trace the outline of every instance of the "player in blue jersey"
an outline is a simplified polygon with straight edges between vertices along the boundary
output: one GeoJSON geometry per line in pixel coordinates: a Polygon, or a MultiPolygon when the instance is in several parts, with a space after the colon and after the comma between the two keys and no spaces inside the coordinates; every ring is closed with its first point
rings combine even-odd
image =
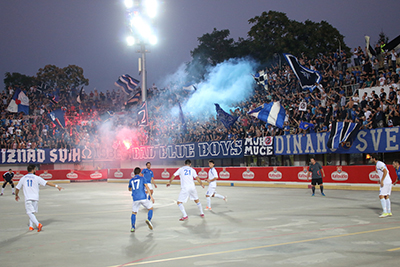
{"type": "Polygon", "coordinates": [[[394,160],[393,163],[393,167],[394,167],[396,171],[397,177],[396,181],[392,184],[395,185],[398,183],[398,182],[400,178],[400,164],[398,160],[394,160]]]}
{"type": "Polygon", "coordinates": [[[144,178],[141,174],[141,170],[138,166],[134,170],[135,175],[129,182],[129,189],[132,193],[133,202],[132,206],[131,225],[132,225],[131,232],[135,232],[136,215],[139,209],[140,205],[141,205],[148,209],[148,217],[146,223],[151,231],[153,227],[151,220],[153,215],[153,206],[154,200],[152,196],[151,192],[144,178]],[[150,193],[150,201],[147,197],[145,189],[150,193]]]}
{"type": "MultiPolygon", "coordinates": [[[[151,193],[152,196],[153,194],[153,188],[152,184],[154,184],[154,188],[157,188],[157,186],[154,181],[154,175],[152,170],[151,169],[151,164],[152,163],[148,162],[146,164],[146,169],[143,169],[141,173],[142,173],[145,179],[145,184],[146,182],[149,188],[151,193]]],[[[149,194],[148,192],[147,194],[149,194]]]]}

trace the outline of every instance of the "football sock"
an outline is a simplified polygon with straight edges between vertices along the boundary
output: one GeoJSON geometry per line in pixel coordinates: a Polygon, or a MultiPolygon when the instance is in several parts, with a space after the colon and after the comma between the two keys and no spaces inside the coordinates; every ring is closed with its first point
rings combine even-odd
{"type": "Polygon", "coordinates": [[[180,209],[183,215],[183,217],[187,217],[187,214],[184,207],[182,203],[178,205],[179,209],[180,209]]]}
{"type": "Polygon", "coordinates": [[[314,195],[315,191],[315,186],[312,186],[312,192],[314,195]]]}
{"type": "Polygon", "coordinates": [[[386,204],[387,212],[390,213],[391,213],[391,202],[389,198],[386,199],[386,204]]]}
{"type": "Polygon", "coordinates": [[[323,186],[320,186],[320,190],[322,194],[323,192],[323,186]]]}
{"type": "Polygon", "coordinates": [[[150,222],[153,216],[153,210],[149,210],[148,213],[148,219],[150,222]]]}
{"type": "Polygon", "coordinates": [[[2,187],[1,192],[3,195],[4,191],[4,187],[2,187]]]}
{"type": "Polygon", "coordinates": [[[131,222],[132,228],[135,228],[136,216],[136,214],[132,214],[131,217],[131,222]]]}
{"type": "Polygon", "coordinates": [[[202,204],[199,202],[198,201],[197,205],[199,209],[201,215],[202,214],[204,213],[202,208],[202,204]]]}
{"type": "Polygon", "coordinates": [[[13,186],[12,189],[12,193],[15,193],[15,190],[13,186]]]}
{"type": "Polygon", "coordinates": [[[383,199],[380,199],[383,211],[383,213],[387,213],[387,210],[386,199],[382,198],[383,199]]]}
{"type": "Polygon", "coordinates": [[[29,220],[29,227],[33,227],[33,223],[32,220],[29,220]]]}
{"type": "Polygon", "coordinates": [[[219,194],[216,194],[213,196],[220,199],[224,199],[225,197],[219,194]]]}
{"type": "Polygon", "coordinates": [[[31,221],[37,226],[39,225],[39,223],[36,217],[33,213],[28,213],[28,215],[31,221]]]}
{"type": "Polygon", "coordinates": [[[211,197],[206,197],[207,201],[207,207],[211,208],[211,197]]]}

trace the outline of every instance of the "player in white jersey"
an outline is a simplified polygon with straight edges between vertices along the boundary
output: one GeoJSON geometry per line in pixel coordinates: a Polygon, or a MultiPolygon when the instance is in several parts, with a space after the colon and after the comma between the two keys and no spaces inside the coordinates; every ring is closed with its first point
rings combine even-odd
{"type": "Polygon", "coordinates": [[[228,201],[227,200],[226,196],[223,196],[219,194],[217,194],[216,189],[217,184],[218,174],[215,168],[214,167],[215,164],[213,160],[209,160],[209,165],[210,169],[208,173],[208,177],[207,181],[209,184],[206,195],[207,203],[206,210],[212,210],[211,205],[211,197],[214,197],[222,199],[226,201],[228,201]]]}
{"type": "Polygon", "coordinates": [[[34,213],[38,213],[39,189],[39,185],[45,186],[47,185],[58,188],[59,191],[63,189],[63,188],[55,184],[48,182],[39,176],[35,175],[36,169],[35,165],[29,165],[27,169],[28,170],[28,174],[21,178],[16,187],[15,198],[17,202],[19,199],[19,192],[22,187],[25,198],[25,204],[26,212],[29,217],[29,231],[34,231],[33,224],[37,226],[39,233],[42,229],[43,225],[39,223],[34,213]]]}
{"type": "Polygon", "coordinates": [[[390,177],[390,175],[385,163],[379,160],[379,156],[377,154],[373,154],[372,156],[371,154],[371,159],[376,165],[376,170],[379,176],[380,180],[380,191],[379,196],[381,203],[383,211],[381,215],[378,217],[382,218],[390,216],[392,216],[391,209],[391,203],[389,197],[391,193],[392,185],[392,181],[390,177]]]}
{"type": "Polygon", "coordinates": [[[191,161],[187,159],[184,166],[178,169],[170,179],[166,185],[168,188],[176,176],[180,176],[181,190],[177,202],[177,204],[183,215],[180,221],[184,221],[188,219],[188,216],[182,203],[186,203],[188,197],[196,203],[199,209],[201,217],[204,217],[202,206],[199,200],[194,181],[193,179],[197,180],[204,189],[204,185],[198,176],[196,171],[191,167],[191,161]]]}

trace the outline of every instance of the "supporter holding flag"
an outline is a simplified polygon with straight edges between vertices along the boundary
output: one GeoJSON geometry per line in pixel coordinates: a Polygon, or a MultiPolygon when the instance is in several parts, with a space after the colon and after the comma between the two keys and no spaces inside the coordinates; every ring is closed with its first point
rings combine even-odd
{"type": "Polygon", "coordinates": [[[178,101],[179,110],[179,114],[181,122],[183,128],[182,128],[185,134],[187,132],[187,128],[184,116],[180,102],[178,101]]]}
{"type": "Polygon", "coordinates": [[[263,121],[268,123],[281,129],[283,129],[284,121],[285,121],[286,113],[285,108],[279,103],[281,102],[270,102],[272,103],[264,104],[248,112],[248,114],[253,116],[263,121]]]}
{"type": "Polygon", "coordinates": [[[9,104],[6,110],[12,113],[22,112],[27,115],[29,114],[29,99],[23,91],[19,88],[18,87],[15,91],[10,103],[9,104]]]}
{"type": "Polygon", "coordinates": [[[124,93],[128,95],[133,92],[135,91],[135,89],[139,83],[139,81],[133,78],[127,74],[120,76],[116,82],[115,81],[115,85],[121,88],[124,93]]]}
{"type": "Polygon", "coordinates": [[[84,98],[84,90],[83,86],[82,86],[79,93],[77,97],[77,102],[81,104],[83,102],[84,98]]]}
{"type": "Polygon", "coordinates": [[[142,98],[141,91],[138,91],[137,93],[130,97],[127,101],[126,103],[125,101],[125,105],[132,105],[140,103],[142,98]]]}
{"type": "Polygon", "coordinates": [[[283,54],[289,65],[298,79],[302,89],[307,89],[311,91],[312,92],[316,86],[316,84],[319,84],[322,78],[321,74],[317,71],[308,69],[299,63],[297,58],[290,54],[285,54],[286,53],[283,54]]]}
{"type": "Polygon", "coordinates": [[[299,125],[299,129],[300,128],[304,130],[306,130],[310,128],[314,128],[315,127],[314,124],[307,122],[301,121],[299,125]]]}
{"type": "Polygon", "coordinates": [[[222,122],[227,129],[230,129],[233,124],[237,121],[238,117],[235,117],[229,114],[222,109],[219,105],[220,104],[215,104],[216,108],[217,115],[217,119],[222,122]]]}
{"type": "Polygon", "coordinates": [[[253,76],[254,79],[258,85],[262,85],[265,89],[268,89],[268,74],[264,72],[264,70],[260,71],[254,75],[253,76]]]}
{"type": "Polygon", "coordinates": [[[53,122],[54,123],[58,126],[64,129],[65,127],[65,119],[64,117],[65,111],[61,109],[57,109],[49,113],[49,116],[53,122]]]}

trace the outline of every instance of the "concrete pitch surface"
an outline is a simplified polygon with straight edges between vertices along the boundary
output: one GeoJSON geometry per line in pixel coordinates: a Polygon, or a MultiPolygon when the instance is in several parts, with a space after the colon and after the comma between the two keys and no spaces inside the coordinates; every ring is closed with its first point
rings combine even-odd
{"type": "MultiPolygon", "coordinates": [[[[198,208],[191,200],[184,204],[190,220],[180,223],[181,212],[175,204],[180,188],[177,184],[167,188],[161,183],[154,193],[156,202],[154,206],[153,231],[149,230],[145,222],[148,213],[142,207],[137,216],[137,231],[130,234],[131,197],[126,184],[97,182],[62,184],[66,189],[60,192],[52,187],[41,187],[38,219],[44,226],[42,232],[28,232],[28,217],[25,213],[23,198],[17,203],[8,186],[0,198],[0,266],[53,266],[170,266],[368,266],[398,266],[400,247],[400,200],[397,192],[391,196],[393,217],[378,219],[381,209],[377,191],[326,190],[326,197],[321,196],[318,189],[315,197],[311,197],[309,189],[262,188],[248,187],[227,187],[219,186],[216,191],[229,197],[227,203],[220,199],[212,198],[212,211],[205,211],[205,218],[200,218],[198,208]]],[[[202,206],[206,206],[205,189],[197,187],[202,206]]]]}

